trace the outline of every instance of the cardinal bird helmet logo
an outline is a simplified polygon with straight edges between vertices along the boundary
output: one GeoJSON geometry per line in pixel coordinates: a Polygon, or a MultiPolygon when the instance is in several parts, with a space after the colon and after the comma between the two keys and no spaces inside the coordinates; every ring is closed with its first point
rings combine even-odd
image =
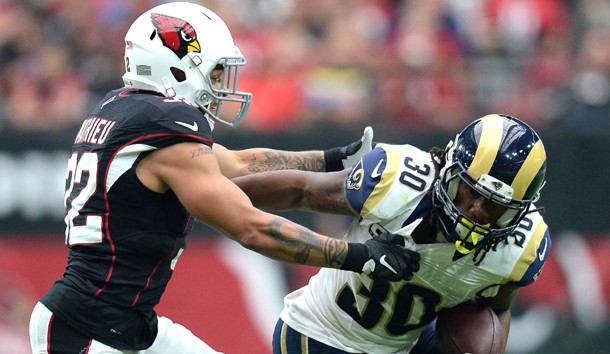
{"type": "Polygon", "coordinates": [[[178,18],[151,12],[151,20],[156,29],[156,32],[159,36],[164,46],[170,49],[181,59],[190,52],[194,52],[201,53],[200,45],[197,39],[197,35],[193,27],[187,22],[178,18]]]}

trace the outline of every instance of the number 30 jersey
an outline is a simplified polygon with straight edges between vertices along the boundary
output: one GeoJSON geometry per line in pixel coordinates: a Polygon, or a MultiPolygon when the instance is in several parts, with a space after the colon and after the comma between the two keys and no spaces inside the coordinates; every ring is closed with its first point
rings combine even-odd
{"type": "MultiPolygon", "coordinates": [[[[402,235],[408,247],[414,247],[421,255],[420,269],[410,281],[391,282],[373,279],[363,274],[324,268],[311,278],[309,284],[287,295],[284,300],[285,306],[281,314],[283,321],[294,329],[311,338],[347,352],[360,353],[408,353],[413,347],[424,328],[433,321],[441,309],[451,307],[480,295],[488,297],[494,296],[502,284],[528,285],[537,278],[549,254],[551,243],[547,226],[538,212],[529,213],[514,234],[520,242],[510,237],[507,243],[500,243],[495,251],[489,251],[479,265],[475,265],[474,253],[455,258],[455,243],[442,242],[416,245],[411,235],[421,224],[429,222],[432,209],[430,191],[436,172],[430,154],[410,145],[392,145],[380,144],[353,167],[345,183],[347,199],[360,218],[352,223],[344,238],[352,242],[363,242],[383,230],[402,235]]],[[[422,227],[430,233],[437,233],[434,227],[422,227]]]]}
{"type": "Polygon", "coordinates": [[[185,238],[190,228],[191,216],[170,189],[164,193],[154,193],[142,184],[135,173],[138,162],[155,150],[183,142],[198,142],[209,146],[213,144],[209,122],[198,109],[183,102],[150,93],[122,89],[112,91],[89,113],[75,139],[68,163],[65,198],[66,216],[66,243],[69,248],[69,261],[64,275],[41,300],[53,313],[74,326],[91,332],[92,337],[103,339],[106,343],[123,348],[138,348],[151,343],[156,333],[156,318],[153,309],[160,299],[171,277],[175,263],[185,247],[185,238]],[[136,342],[123,342],[124,338],[136,338],[136,342]],[[130,331],[139,333],[130,336],[130,331]]]}

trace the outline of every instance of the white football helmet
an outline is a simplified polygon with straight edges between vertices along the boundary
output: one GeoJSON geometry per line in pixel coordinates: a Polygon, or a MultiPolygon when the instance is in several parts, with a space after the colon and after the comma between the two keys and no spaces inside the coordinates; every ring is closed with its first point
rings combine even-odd
{"type": "Polygon", "coordinates": [[[181,100],[201,108],[213,128],[214,120],[235,128],[244,119],[251,102],[251,93],[237,91],[238,68],[246,64],[246,60],[234,43],[231,33],[222,19],[209,9],[199,5],[183,2],[160,5],[144,13],[132,24],[125,37],[125,62],[126,72],[123,76],[124,86],[144,90],[155,91],[167,97],[181,100]],[[219,114],[222,103],[229,103],[235,106],[231,111],[236,112],[232,118],[225,117],[221,118],[219,114]],[[216,68],[224,68],[221,83],[214,85],[210,77],[211,72],[216,68]]]}

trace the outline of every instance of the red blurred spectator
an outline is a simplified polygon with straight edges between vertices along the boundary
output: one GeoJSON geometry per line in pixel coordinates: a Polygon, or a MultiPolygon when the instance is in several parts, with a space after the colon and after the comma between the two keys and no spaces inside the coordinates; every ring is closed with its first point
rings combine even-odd
{"type": "Polygon", "coordinates": [[[240,84],[244,90],[253,93],[253,100],[248,115],[242,126],[246,128],[265,133],[273,133],[299,127],[304,122],[300,118],[303,114],[304,107],[301,88],[301,75],[310,47],[303,29],[299,24],[284,26],[276,31],[260,31],[254,35],[250,35],[246,38],[242,37],[236,40],[241,49],[241,43],[245,43],[243,52],[248,60],[248,64],[240,74],[240,84]]]}

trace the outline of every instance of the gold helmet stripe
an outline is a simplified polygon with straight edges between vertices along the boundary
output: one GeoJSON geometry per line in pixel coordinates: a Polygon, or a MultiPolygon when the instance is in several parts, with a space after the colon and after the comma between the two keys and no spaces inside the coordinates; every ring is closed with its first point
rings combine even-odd
{"type": "Polygon", "coordinates": [[[534,145],[514,179],[511,186],[514,190],[513,199],[523,199],[525,193],[545,162],[546,160],[546,155],[544,147],[541,140],[538,140],[534,145]]]}
{"type": "Polygon", "coordinates": [[[503,121],[498,114],[491,114],[480,119],[482,125],[482,129],[476,153],[472,162],[468,169],[468,173],[477,180],[482,174],[488,174],[496,158],[502,140],[503,128],[503,121]]]}

